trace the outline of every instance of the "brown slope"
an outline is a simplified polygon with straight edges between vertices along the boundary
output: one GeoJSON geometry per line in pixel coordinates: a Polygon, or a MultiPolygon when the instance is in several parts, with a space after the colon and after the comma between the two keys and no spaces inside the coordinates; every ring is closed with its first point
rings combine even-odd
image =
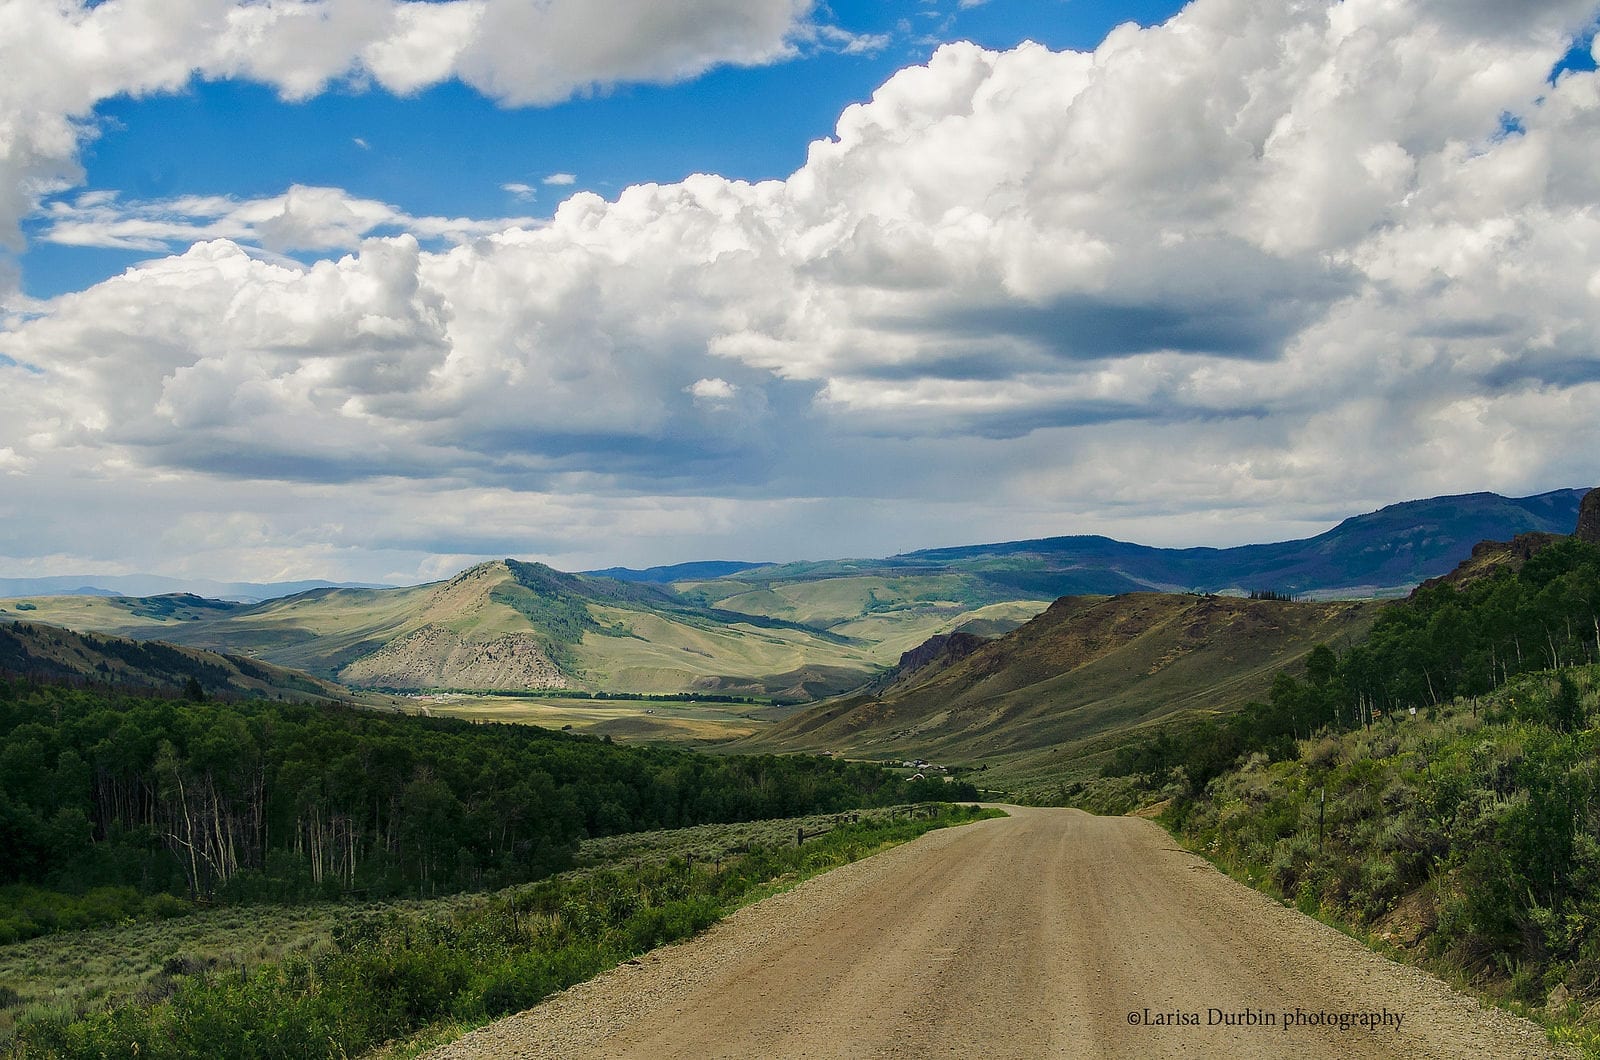
{"type": "Polygon", "coordinates": [[[864,694],[812,708],[748,743],[748,749],[839,750],[860,755],[977,760],[1071,746],[1188,710],[1226,711],[1265,696],[1277,671],[1302,659],[1315,645],[1364,634],[1380,606],[1371,602],[1308,603],[1148,593],[1108,597],[1065,597],[1021,628],[945,666],[923,666],[876,694],[864,694]]]}

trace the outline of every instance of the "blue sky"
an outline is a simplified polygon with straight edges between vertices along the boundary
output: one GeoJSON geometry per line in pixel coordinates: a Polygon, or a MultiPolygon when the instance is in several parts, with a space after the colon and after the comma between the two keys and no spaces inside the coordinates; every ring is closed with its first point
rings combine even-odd
{"type": "Polygon", "coordinates": [[[1312,535],[1349,515],[1408,498],[1484,490],[1523,495],[1600,480],[1600,210],[1600,87],[1593,60],[1597,0],[1293,0],[1194,0],[1193,4],[988,1],[638,0],[0,0],[0,465],[0,575],[150,573],[222,580],[422,580],[505,555],[573,569],[720,559],[820,559],[1057,534],[1098,533],[1159,545],[1225,545],[1312,535]]]}
{"type": "MultiPolygon", "coordinates": [[[[953,0],[866,0],[832,4],[818,13],[827,23],[862,36],[886,38],[868,52],[842,55],[836,46],[808,46],[801,58],[758,66],[722,66],[675,84],[622,83],[552,106],[505,106],[454,80],[403,97],[376,87],[349,83],[310,99],[286,104],[272,86],[232,80],[196,80],[178,92],[106,99],[94,109],[95,134],[82,153],[85,179],[57,196],[70,201],[86,191],[113,190],[134,201],[190,195],[272,196],[293,184],[334,186],[398,206],[411,214],[482,217],[547,216],[572,190],[591,190],[610,198],[629,184],[676,181],[698,171],[751,181],[786,177],[803,163],[809,142],[830,135],[843,107],[864,100],[897,69],[925,61],[939,43],[963,39],[1001,50],[1029,39],[1056,48],[1092,49],[1118,23],[1161,23],[1182,6],[1171,1],[997,0],[963,8],[953,0]],[[571,174],[574,184],[545,184],[546,177],[571,174]],[[507,192],[507,184],[526,184],[534,194],[507,192]]],[[[21,262],[26,293],[44,298],[87,286],[146,258],[147,252],[63,245],[50,241],[42,216],[26,226],[31,240],[21,262]]]]}

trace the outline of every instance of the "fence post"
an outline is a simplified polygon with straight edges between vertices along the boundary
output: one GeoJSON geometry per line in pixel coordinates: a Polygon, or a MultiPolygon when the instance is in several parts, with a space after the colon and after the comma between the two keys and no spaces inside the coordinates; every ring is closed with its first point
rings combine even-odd
{"type": "Polygon", "coordinates": [[[797,832],[796,843],[797,847],[802,846],[805,835],[803,827],[798,827],[797,832]]]}

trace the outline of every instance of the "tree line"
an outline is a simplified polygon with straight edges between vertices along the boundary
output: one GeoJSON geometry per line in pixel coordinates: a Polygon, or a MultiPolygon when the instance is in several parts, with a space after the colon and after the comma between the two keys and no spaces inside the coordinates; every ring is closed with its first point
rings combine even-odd
{"type": "Polygon", "coordinates": [[[976,798],[970,785],[904,781],[876,766],[811,757],[713,756],[664,747],[621,747],[602,740],[530,727],[379,715],[350,708],[256,702],[226,703],[130,696],[19,679],[0,682],[0,884],[29,884],[63,890],[132,885],[142,893],[277,899],[357,892],[377,896],[498,886],[567,868],[581,838],[661,828],[807,814],[910,801],[976,798]]]}

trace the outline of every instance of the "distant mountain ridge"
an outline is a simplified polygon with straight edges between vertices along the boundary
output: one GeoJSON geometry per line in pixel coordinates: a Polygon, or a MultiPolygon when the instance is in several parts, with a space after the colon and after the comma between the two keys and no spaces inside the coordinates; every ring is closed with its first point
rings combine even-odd
{"type": "Polygon", "coordinates": [[[679,581],[713,579],[771,565],[767,563],[732,561],[698,561],[638,569],[623,567],[616,567],[580,572],[590,576],[610,578],[618,581],[669,584],[679,581]]]}
{"type": "Polygon", "coordinates": [[[1227,548],[1163,549],[1088,535],[918,551],[884,559],[757,565],[720,561],[627,571],[627,577],[569,573],[513,559],[480,564],[444,581],[391,589],[321,587],[257,603],[225,602],[180,593],[140,597],[66,596],[0,599],[0,620],[36,621],[254,656],[352,686],[378,689],[503,690],[569,689],[639,693],[701,692],[796,699],[818,698],[868,686],[932,637],[960,632],[992,637],[1012,631],[1061,597],[1108,597],[1153,591],[1237,595],[1260,589],[1307,600],[1398,595],[1455,567],[1478,542],[1534,533],[1571,533],[1583,490],[1563,490],[1521,499],[1482,493],[1407,502],[1350,518],[1313,539],[1227,548]]]}
{"type": "Polygon", "coordinates": [[[986,575],[991,581],[1053,596],[1145,590],[1219,592],[1262,590],[1324,595],[1356,590],[1349,595],[1365,595],[1384,590],[1396,593],[1453,568],[1482,540],[1506,540],[1528,532],[1570,534],[1576,524],[1584,489],[1564,489],[1518,499],[1487,492],[1408,501],[1345,519],[1330,530],[1308,539],[1220,548],[1160,548],[1127,543],[1100,536],[1073,536],[915,551],[884,561],[902,567],[975,568],[979,563],[1005,559],[1034,561],[986,575]]]}
{"type": "MultiPolygon", "coordinates": [[[[1262,588],[1291,593],[1368,595],[1384,589],[1396,595],[1461,563],[1480,540],[1507,540],[1528,532],[1572,534],[1585,490],[1574,487],[1516,499],[1485,492],[1406,501],[1345,519],[1326,532],[1303,540],[1225,547],[1162,548],[1121,541],[1100,535],[1077,535],[917,550],[884,558],[781,563],[711,560],[642,568],[613,567],[582,572],[572,577],[661,586],[714,582],[761,583],[819,580],[875,573],[935,571],[972,574],[984,583],[982,595],[989,600],[1026,598],[1048,600],[1064,595],[1154,591],[1246,592],[1262,588]]],[[[114,576],[74,575],[33,578],[0,578],[0,598],[33,595],[88,595],[146,597],[179,593],[251,604],[320,589],[387,589],[395,586],[315,580],[271,583],[228,582],[137,574],[114,576]]]]}

